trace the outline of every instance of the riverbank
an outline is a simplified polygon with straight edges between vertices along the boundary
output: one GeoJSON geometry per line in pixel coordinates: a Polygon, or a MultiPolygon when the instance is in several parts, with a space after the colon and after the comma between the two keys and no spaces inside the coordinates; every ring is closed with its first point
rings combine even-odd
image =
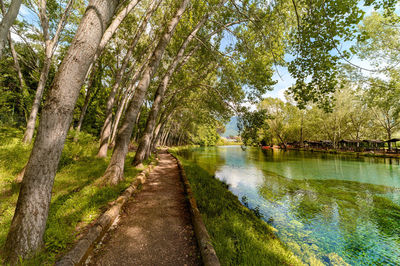
{"type": "Polygon", "coordinates": [[[191,163],[199,166],[217,179],[229,185],[229,190],[237,197],[243,205],[253,210],[264,221],[276,229],[275,233],[284,244],[306,264],[313,265],[321,264],[332,265],[399,265],[399,257],[392,254],[399,254],[399,210],[400,182],[399,175],[400,165],[397,159],[357,157],[343,155],[279,150],[263,153],[260,148],[248,148],[244,150],[240,147],[230,146],[228,147],[213,147],[179,150],[179,154],[191,163]]]}
{"type": "Polygon", "coordinates": [[[349,155],[357,157],[363,156],[364,157],[369,157],[388,158],[395,158],[400,159],[400,154],[383,153],[371,152],[372,151],[364,152],[344,151],[337,150],[333,149],[324,150],[320,149],[315,149],[295,148],[291,148],[287,150],[291,150],[299,151],[318,152],[323,153],[336,154],[349,155]]]}
{"type": "MultiPolygon", "coordinates": [[[[129,165],[135,154],[129,154],[125,168],[126,179],[118,185],[111,187],[97,187],[94,182],[103,174],[109,162],[109,158],[101,159],[96,157],[98,142],[93,136],[81,132],[78,142],[73,142],[73,134],[68,136],[59,166],[59,170],[56,176],[52,194],[52,198],[44,241],[44,249],[32,259],[25,261],[28,265],[53,265],[58,256],[71,248],[74,243],[86,230],[87,226],[106,210],[109,202],[114,201],[134,180],[136,175],[140,170],[129,165]]],[[[14,178],[27,162],[32,147],[20,143],[24,132],[20,129],[1,127],[0,132],[0,251],[4,245],[14,212],[18,196],[20,185],[14,182],[14,178]]],[[[0,252],[0,265],[3,257],[0,252]]]]}
{"type": "Polygon", "coordinates": [[[238,198],[229,191],[227,185],[218,180],[201,167],[191,163],[178,155],[179,149],[170,149],[171,152],[177,155],[183,165],[192,188],[200,211],[203,219],[211,238],[218,257],[222,265],[302,265],[301,260],[294,255],[276,236],[273,228],[259,218],[257,210],[252,211],[243,206],[240,202],[238,198]]]}

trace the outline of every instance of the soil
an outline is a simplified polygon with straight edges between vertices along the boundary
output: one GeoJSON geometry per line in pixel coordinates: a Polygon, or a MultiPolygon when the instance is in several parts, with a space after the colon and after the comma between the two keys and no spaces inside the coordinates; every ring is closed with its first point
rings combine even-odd
{"type": "Polygon", "coordinates": [[[197,245],[188,205],[176,160],[165,151],[158,154],[159,160],[158,164],[147,179],[140,192],[125,205],[117,225],[107,233],[100,246],[95,252],[88,264],[95,265],[202,265],[199,251],[197,245]]]}

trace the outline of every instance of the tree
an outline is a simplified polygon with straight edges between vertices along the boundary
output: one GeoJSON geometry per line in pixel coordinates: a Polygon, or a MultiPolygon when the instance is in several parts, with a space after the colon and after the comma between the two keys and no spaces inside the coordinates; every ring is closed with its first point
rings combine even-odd
{"type": "MultiPolygon", "coordinates": [[[[151,144],[151,139],[156,122],[157,117],[159,112],[164,95],[171,78],[180,63],[181,66],[187,62],[197,49],[197,47],[185,56],[185,51],[192,40],[196,37],[197,33],[207,21],[210,15],[208,12],[194,28],[192,32],[188,36],[183,43],[174,59],[170,65],[167,71],[163,77],[157,89],[153,104],[147,120],[145,131],[142,137],[135,156],[133,164],[138,165],[142,163],[146,156],[146,151],[150,148],[151,144]]],[[[223,3],[226,1],[222,1],[222,5],[223,3]]]]}
{"type": "Polygon", "coordinates": [[[300,110],[295,106],[290,103],[286,103],[279,99],[270,98],[266,98],[260,103],[259,108],[265,111],[268,116],[266,120],[266,123],[268,126],[272,136],[277,140],[277,142],[282,144],[286,147],[288,141],[300,141],[301,123],[301,117],[300,110]]]}
{"type": "Polygon", "coordinates": [[[268,129],[268,125],[266,122],[268,115],[265,109],[260,110],[251,112],[245,109],[240,113],[243,113],[239,116],[238,125],[239,131],[243,142],[245,146],[254,145],[258,145],[260,136],[258,135],[260,129],[268,129]]]}
{"type": "Polygon", "coordinates": [[[125,160],[126,155],[128,151],[129,142],[131,137],[133,128],[141,106],[142,106],[143,101],[151,80],[157,70],[166,48],[174,32],[176,27],[182,16],[190,0],[182,0],[178,9],[166,27],[157,45],[147,66],[143,71],[142,78],[139,82],[135,90],[132,100],[127,109],[124,120],[118,133],[114,150],[108,167],[102,178],[104,183],[115,184],[122,180],[125,160]]]}
{"type": "MultiPolygon", "coordinates": [[[[292,1],[296,18],[296,25],[291,33],[290,44],[290,51],[294,58],[289,63],[289,71],[296,80],[296,83],[289,90],[298,104],[304,107],[307,103],[311,102],[319,104],[319,106],[329,109],[337,86],[340,62],[343,60],[348,61],[351,55],[350,51],[355,51],[352,49],[342,50],[339,48],[341,43],[349,42],[356,38],[361,38],[361,34],[357,26],[362,20],[365,13],[357,1],[350,2],[341,0],[336,1],[315,0],[317,1],[292,1]]],[[[388,14],[392,14],[397,1],[387,1],[365,1],[364,6],[374,6],[375,9],[382,7],[388,14]]]]}
{"type": "MultiPolygon", "coordinates": [[[[398,104],[400,101],[400,78],[398,72],[392,72],[391,78],[389,81],[385,81],[378,79],[371,79],[370,86],[366,92],[364,97],[368,105],[371,109],[373,116],[373,121],[378,125],[385,131],[387,139],[390,140],[393,134],[396,130],[400,128],[400,105],[398,104]]],[[[389,144],[389,150],[391,147],[389,142],[389,144]]]]}
{"type": "Polygon", "coordinates": [[[400,57],[400,51],[399,47],[400,43],[400,36],[399,19],[397,15],[393,14],[390,16],[386,16],[374,11],[371,15],[365,18],[359,28],[361,35],[358,39],[357,44],[355,47],[355,51],[360,58],[367,60],[372,64],[375,69],[385,71],[395,68],[398,64],[400,57]]]}
{"type": "Polygon", "coordinates": [[[12,264],[16,263],[19,257],[23,258],[37,251],[42,244],[51,196],[51,192],[55,175],[65,140],[71,121],[75,104],[86,73],[96,52],[105,28],[113,15],[119,1],[108,1],[92,0],[80,24],[74,39],[62,63],[54,80],[39,123],[38,133],[25,173],[21,187],[15,212],[7,238],[5,248],[7,252],[6,261],[12,264]]]}

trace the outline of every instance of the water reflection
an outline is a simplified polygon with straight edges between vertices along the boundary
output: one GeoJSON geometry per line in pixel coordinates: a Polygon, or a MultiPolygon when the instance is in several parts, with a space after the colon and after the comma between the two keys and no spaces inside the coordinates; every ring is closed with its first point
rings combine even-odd
{"type": "Polygon", "coordinates": [[[257,208],[267,222],[277,229],[277,233],[288,246],[307,263],[319,261],[325,264],[342,264],[346,262],[353,265],[378,264],[400,265],[400,170],[399,161],[395,159],[365,158],[318,153],[296,152],[262,152],[256,148],[243,151],[238,147],[221,147],[218,148],[197,149],[185,152],[184,156],[206,169],[217,177],[230,185],[231,191],[241,199],[244,195],[249,208],[257,208]]]}

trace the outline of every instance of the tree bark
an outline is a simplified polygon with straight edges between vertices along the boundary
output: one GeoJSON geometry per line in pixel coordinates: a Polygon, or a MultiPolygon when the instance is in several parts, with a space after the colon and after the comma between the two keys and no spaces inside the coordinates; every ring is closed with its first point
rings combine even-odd
{"type": "Polygon", "coordinates": [[[208,19],[209,15],[208,13],[196,26],[193,30],[185,40],[181,46],[178,52],[163,78],[157,89],[151,110],[148,117],[145,130],[139,144],[138,149],[133,160],[132,164],[137,165],[141,164],[146,157],[148,157],[148,151],[151,145],[151,140],[156,121],[161,105],[164,95],[169,83],[172,76],[180,63],[182,62],[181,66],[185,64],[194,52],[197,49],[195,49],[184,58],[184,54],[190,42],[194,39],[198,32],[208,19]]]}
{"type": "Polygon", "coordinates": [[[19,12],[20,7],[22,3],[22,0],[12,0],[12,1],[8,10],[6,14],[4,15],[2,20],[0,24],[0,58],[2,57],[3,53],[3,51],[6,45],[10,27],[12,26],[19,12]]]}
{"type": "Polygon", "coordinates": [[[104,30],[111,19],[115,9],[118,4],[118,0],[91,0],[82,19],[76,34],[62,62],[51,87],[48,98],[44,106],[38,129],[38,133],[25,172],[19,195],[15,212],[7,238],[5,246],[6,256],[6,262],[12,264],[17,263],[19,257],[25,258],[35,252],[43,245],[43,235],[45,230],[54,179],[66,137],[72,118],[75,105],[86,74],[95,54],[104,30]]]}
{"type": "Polygon", "coordinates": [[[135,90],[132,100],[129,105],[122,125],[117,135],[116,142],[111,160],[103,177],[103,182],[107,184],[115,184],[119,182],[123,179],[124,164],[130,140],[135,122],[151,80],[157,69],[167,46],[174,32],[177,25],[187,6],[190,1],[188,0],[182,0],[180,6],[164,31],[157,45],[147,66],[143,72],[142,78],[135,90]]]}
{"type": "Polygon", "coordinates": [[[146,28],[149,20],[152,15],[157,8],[157,0],[153,0],[149,7],[149,10],[138,28],[136,33],[124,58],[121,66],[117,72],[116,75],[115,81],[113,85],[106,104],[106,118],[101,130],[100,139],[100,145],[99,150],[97,156],[101,158],[106,158],[107,154],[109,139],[111,134],[112,114],[113,109],[116,95],[121,83],[122,79],[134,50],[134,49],[142,34],[146,28]]]}

